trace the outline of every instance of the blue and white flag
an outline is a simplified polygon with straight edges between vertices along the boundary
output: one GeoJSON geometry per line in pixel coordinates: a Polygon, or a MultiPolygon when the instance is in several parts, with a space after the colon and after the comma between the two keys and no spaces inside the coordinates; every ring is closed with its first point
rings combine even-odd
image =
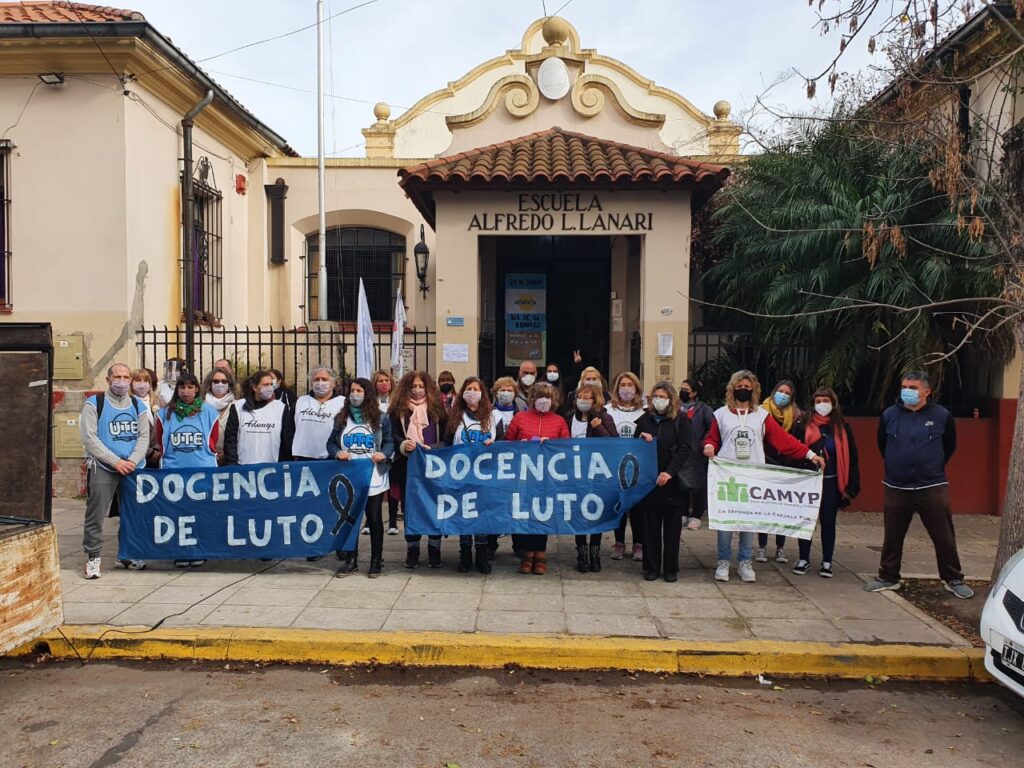
{"type": "Polygon", "coordinates": [[[405,325],[407,318],[405,306],[402,297],[402,286],[400,282],[396,299],[392,332],[391,363],[392,370],[396,378],[401,378],[405,372],[402,356],[405,325]]]}
{"type": "Polygon", "coordinates": [[[147,560],[266,558],[291,558],[323,555],[333,551],[351,551],[356,547],[370,484],[372,461],[320,461],[276,463],[177,470],[141,470],[123,478],[120,487],[120,511],[119,558],[147,560]]]}
{"type": "Polygon", "coordinates": [[[488,446],[479,443],[432,450],[417,449],[410,455],[406,491],[406,532],[415,535],[503,534],[590,534],[616,529],[623,515],[653,490],[658,472],[655,445],[639,439],[608,438],[604,439],[495,442],[488,446]]]}

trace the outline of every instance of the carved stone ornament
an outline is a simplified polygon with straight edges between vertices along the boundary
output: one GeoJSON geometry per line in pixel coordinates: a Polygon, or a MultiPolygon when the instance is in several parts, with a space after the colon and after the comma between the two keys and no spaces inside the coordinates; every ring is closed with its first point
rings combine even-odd
{"type": "Polygon", "coordinates": [[[508,75],[494,83],[480,107],[472,112],[459,115],[446,116],[446,124],[450,127],[469,127],[481,121],[493,113],[502,98],[508,112],[515,117],[526,117],[536,111],[540,100],[540,93],[532,78],[526,75],[508,75]]]}
{"type": "Polygon", "coordinates": [[[564,61],[557,57],[552,57],[543,61],[537,72],[537,84],[542,95],[551,100],[559,100],[569,93],[571,82],[569,71],[564,61]]]}

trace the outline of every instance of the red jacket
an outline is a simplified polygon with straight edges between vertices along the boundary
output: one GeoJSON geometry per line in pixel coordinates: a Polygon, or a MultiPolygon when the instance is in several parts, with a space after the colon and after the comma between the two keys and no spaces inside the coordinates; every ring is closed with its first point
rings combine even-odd
{"type": "Polygon", "coordinates": [[[516,413],[505,432],[505,440],[530,440],[540,438],[547,438],[554,439],[571,437],[565,419],[555,412],[539,413],[533,409],[516,413]]]}
{"type": "MultiPolygon", "coordinates": [[[[769,415],[764,422],[764,443],[772,448],[781,456],[797,461],[807,459],[808,446],[787,432],[769,415]]],[[[701,446],[713,445],[716,455],[721,447],[721,436],[717,419],[712,419],[711,426],[701,446]]]]}

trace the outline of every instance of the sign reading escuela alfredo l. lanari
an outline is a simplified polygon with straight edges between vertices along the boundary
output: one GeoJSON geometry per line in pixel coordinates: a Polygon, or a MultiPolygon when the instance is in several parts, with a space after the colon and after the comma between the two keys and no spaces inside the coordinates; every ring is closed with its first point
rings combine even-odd
{"type": "Polygon", "coordinates": [[[621,232],[647,232],[654,229],[654,211],[606,211],[597,193],[520,193],[515,196],[516,206],[513,211],[483,212],[473,214],[468,226],[468,231],[493,232],[546,232],[553,231],[602,233],[621,232]]]}

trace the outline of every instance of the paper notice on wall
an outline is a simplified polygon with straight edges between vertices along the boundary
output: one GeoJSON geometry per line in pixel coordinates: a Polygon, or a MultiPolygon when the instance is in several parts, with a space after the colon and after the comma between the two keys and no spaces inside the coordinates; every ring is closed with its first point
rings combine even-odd
{"type": "Polygon", "coordinates": [[[623,317],[612,317],[612,332],[622,332],[624,329],[623,317]]]}
{"type": "Polygon", "coordinates": [[[657,354],[660,356],[673,356],[673,333],[657,333],[657,354]]]}
{"type": "Polygon", "coordinates": [[[454,363],[469,363],[469,344],[442,344],[442,361],[454,363]]]}

